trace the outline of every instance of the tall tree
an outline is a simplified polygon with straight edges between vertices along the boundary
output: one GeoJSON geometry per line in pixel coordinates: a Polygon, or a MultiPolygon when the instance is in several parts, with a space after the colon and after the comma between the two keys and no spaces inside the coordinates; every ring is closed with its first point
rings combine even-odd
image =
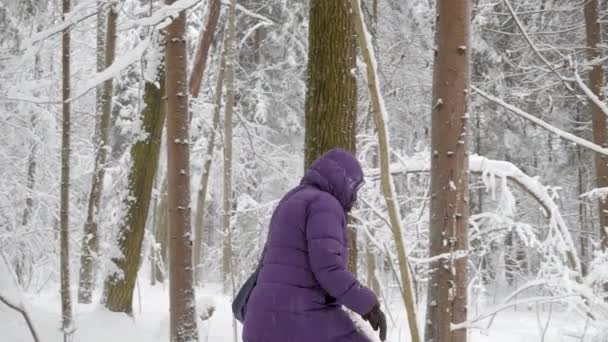
{"type": "MultiPolygon", "coordinates": [[[[169,246],[170,274],[170,334],[172,342],[191,342],[198,341],[198,332],[195,317],[195,295],[193,285],[191,217],[190,200],[189,121],[188,106],[186,37],[185,33],[186,25],[186,12],[182,10],[167,28],[166,47],[166,61],[167,69],[166,78],[167,100],[167,135],[168,195],[170,238],[169,246]]],[[[165,0],[166,5],[174,4],[174,0],[165,0]]]]}
{"type": "MultiPolygon", "coordinates": [[[[156,72],[156,80],[146,80],[144,94],[145,107],[141,114],[142,130],[145,134],[145,138],[134,143],[130,151],[132,163],[128,176],[128,196],[123,201],[126,208],[126,213],[120,224],[117,241],[121,255],[113,260],[120,272],[111,274],[106,278],[104,286],[104,302],[107,310],[132,314],[132,299],[141,257],[141,249],[143,240],[153,184],[157,169],[166,109],[164,97],[165,91],[165,78],[164,65],[163,61],[149,61],[149,64],[158,68],[156,72]]],[[[155,41],[156,46],[151,49],[162,49],[160,39],[165,39],[159,35],[155,41]]],[[[158,58],[158,53],[150,53],[149,58],[158,58]]]]}
{"type": "MultiPolygon", "coordinates": [[[[234,280],[233,267],[232,232],[231,220],[233,207],[232,178],[232,147],[233,113],[235,102],[235,87],[234,83],[235,65],[237,61],[236,46],[236,0],[231,0],[228,15],[228,32],[225,44],[225,56],[226,62],[225,69],[226,97],[224,127],[224,150],[223,159],[224,163],[223,188],[223,227],[224,231],[223,252],[223,259],[222,269],[224,292],[228,290],[229,277],[234,280]]],[[[234,281],[232,281],[232,288],[234,291],[234,281]]]]}
{"type": "MultiPolygon", "coordinates": [[[[589,77],[590,89],[602,102],[604,98],[602,91],[604,80],[603,67],[601,63],[597,61],[601,56],[601,46],[602,41],[601,32],[601,25],[598,12],[598,0],[590,0],[585,3],[584,8],[588,60],[592,63],[592,67],[589,77]]],[[[593,142],[598,145],[606,147],[608,142],[606,115],[598,105],[592,101],[589,100],[592,114],[592,122],[593,142]]],[[[608,187],[608,157],[596,152],[595,157],[596,187],[601,188],[608,187]]],[[[608,248],[608,201],[601,198],[598,202],[600,225],[600,231],[601,245],[602,249],[608,248]]]]}
{"type": "MultiPolygon", "coordinates": [[[[91,303],[95,282],[95,259],[98,254],[99,247],[98,238],[98,215],[103,188],[105,172],[105,167],[109,145],[109,137],[112,107],[113,80],[110,78],[103,83],[102,94],[98,98],[101,102],[101,113],[96,126],[95,139],[96,155],[88,206],[87,216],[84,226],[82,245],[78,301],[82,303],[91,303]]],[[[108,9],[105,37],[102,41],[104,61],[104,68],[108,67],[113,63],[115,54],[117,17],[116,9],[112,6],[108,9]]],[[[101,52],[98,45],[98,59],[101,52]]],[[[97,40],[98,44],[100,40],[98,36],[97,40]]],[[[98,27],[100,23],[98,19],[98,27]]]]}
{"type": "MultiPolygon", "coordinates": [[[[329,150],[340,147],[355,153],[356,141],[356,118],[357,90],[356,79],[353,71],[356,66],[356,45],[355,32],[352,24],[350,3],[346,1],[311,0],[309,16],[309,43],[307,81],[307,91],[305,103],[305,169],[309,167],[313,161],[329,150]]],[[[348,269],[356,273],[356,262],[357,252],[355,231],[349,228],[349,256],[348,269]]]]}
{"type": "MultiPolygon", "coordinates": [[[[72,307],[70,289],[69,246],[69,196],[70,174],[70,139],[71,117],[71,108],[69,100],[71,88],[70,83],[70,28],[68,27],[62,31],[62,139],[61,162],[60,212],[60,274],[62,309],[62,327],[64,338],[64,342],[71,340],[72,328],[72,307]]],[[[62,4],[63,20],[70,11],[70,0],[63,0],[62,4]]]]}
{"type": "Polygon", "coordinates": [[[437,2],[436,28],[431,123],[431,190],[430,213],[430,257],[449,255],[433,261],[430,265],[431,275],[428,290],[428,303],[425,336],[426,342],[466,342],[466,329],[452,330],[451,324],[464,322],[467,318],[467,258],[455,253],[461,251],[466,251],[468,247],[468,188],[467,173],[468,167],[466,126],[469,86],[470,0],[443,0],[437,2]]]}

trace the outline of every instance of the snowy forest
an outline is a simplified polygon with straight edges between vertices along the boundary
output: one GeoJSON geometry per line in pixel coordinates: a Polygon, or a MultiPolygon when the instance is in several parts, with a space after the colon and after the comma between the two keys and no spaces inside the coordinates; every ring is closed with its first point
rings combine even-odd
{"type": "MultiPolygon", "coordinates": [[[[365,183],[347,220],[348,270],[377,295],[388,324],[387,341],[436,342],[576,342],[604,342],[608,340],[608,94],[604,83],[608,52],[608,1],[593,0],[0,0],[0,341],[241,342],[243,326],[232,316],[231,301],[259,263],[273,212],[284,194],[299,184],[307,168],[322,154],[336,147],[351,151],[362,165],[365,183]]],[[[361,316],[348,312],[357,327],[375,342],[379,336],[361,316]]]]}

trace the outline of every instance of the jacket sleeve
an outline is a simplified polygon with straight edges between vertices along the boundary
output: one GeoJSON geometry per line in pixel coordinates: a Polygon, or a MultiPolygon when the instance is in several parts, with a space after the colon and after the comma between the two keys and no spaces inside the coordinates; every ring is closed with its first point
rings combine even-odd
{"type": "Polygon", "coordinates": [[[346,307],[362,316],[368,313],[378,302],[375,294],[369,289],[361,285],[347,269],[342,255],[344,239],[343,224],[344,217],[343,210],[337,201],[329,201],[317,200],[310,204],[306,226],[306,234],[310,265],[315,276],[322,288],[346,307]]]}

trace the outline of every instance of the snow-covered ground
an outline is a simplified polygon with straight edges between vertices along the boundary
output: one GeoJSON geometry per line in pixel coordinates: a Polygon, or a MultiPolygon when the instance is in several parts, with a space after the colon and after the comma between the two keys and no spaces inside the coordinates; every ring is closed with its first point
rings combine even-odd
{"type": "MultiPolygon", "coordinates": [[[[169,330],[168,289],[161,286],[152,287],[141,283],[141,293],[135,293],[134,318],[104,310],[99,304],[85,305],[75,304],[75,317],[76,329],[74,341],[99,342],[167,342],[169,330]]],[[[530,341],[565,342],[581,341],[581,336],[585,326],[585,320],[557,309],[550,310],[547,305],[538,317],[535,308],[521,307],[504,311],[497,316],[489,331],[472,330],[470,342],[526,342],[530,341]],[[551,311],[548,327],[546,321],[551,311]]],[[[200,305],[205,305],[210,297],[215,302],[216,310],[212,317],[204,322],[199,321],[200,341],[232,342],[234,333],[230,305],[230,298],[221,294],[218,286],[211,286],[198,291],[197,296],[200,305]]],[[[49,288],[39,294],[28,294],[24,297],[42,341],[47,342],[63,341],[60,331],[60,303],[58,290],[49,288]]],[[[21,315],[0,304],[0,342],[28,342],[33,340],[21,315]]],[[[389,316],[389,342],[401,342],[409,340],[407,326],[398,322],[405,322],[402,311],[396,303],[391,310],[392,321],[389,316]]],[[[237,335],[240,341],[240,323],[237,335]]]]}

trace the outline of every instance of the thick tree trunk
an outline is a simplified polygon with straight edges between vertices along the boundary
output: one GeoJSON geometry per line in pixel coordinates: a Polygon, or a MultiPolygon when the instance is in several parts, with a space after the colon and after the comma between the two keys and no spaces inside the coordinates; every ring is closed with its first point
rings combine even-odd
{"type": "Polygon", "coordinates": [[[129,196],[125,200],[126,213],[119,229],[118,238],[118,246],[122,257],[112,259],[122,274],[110,274],[105,282],[104,299],[107,310],[132,314],[132,301],[135,283],[140,264],[141,250],[154,179],[157,170],[163,126],[165,117],[164,86],[164,71],[161,66],[158,79],[161,89],[151,82],[146,82],[144,93],[145,108],[141,114],[142,130],[146,135],[146,139],[136,142],[131,148],[132,165],[128,177],[129,196]]]}
{"type": "Polygon", "coordinates": [[[213,159],[216,132],[219,127],[220,117],[221,112],[222,92],[225,74],[225,59],[226,48],[224,48],[224,52],[220,62],[220,67],[216,82],[215,93],[212,129],[208,138],[205,154],[205,159],[203,169],[200,180],[197,196],[197,201],[194,226],[195,230],[194,251],[194,278],[197,285],[202,285],[201,273],[202,251],[204,232],[204,217],[209,178],[213,159]]]}
{"type": "Polygon", "coordinates": [[[466,329],[451,330],[451,324],[463,323],[467,318],[467,257],[454,257],[456,251],[467,251],[468,247],[467,221],[468,217],[468,188],[467,175],[468,165],[466,128],[469,86],[470,0],[452,0],[437,2],[436,45],[434,68],[432,114],[431,163],[430,243],[430,258],[446,253],[452,255],[430,263],[431,275],[429,285],[425,340],[429,342],[466,342],[466,329]]]}
{"type": "MultiPolygon", "coordinates": [[[[62,140],[61,163],[60,213],[60,274],[62,309],[62,327],[64,338],[64,342],[71,340],[71,336],[73,332],[72,321],[72,306],[70,290],[69,247],[69,208],[70,162],[70,147],[71,107],[69,101],[71,88],[70,83],[70,31],[68,27],[62,31],[62,140]]],[[[62,5],[64,19],[66,14],[70,12],[70,0],[63,0],[62,5]]]]}
{"type": "MultiPolygon", "coordinates": [[[[230,4],[228,22],[228,32],[225,44],[226,54],[226,92],[224,129],[224,143],[223,208],[223,226],[224,232],[223,255],[223,259],[222,269],[224,292],[229,289],[229,280],[234,280],[233,267],[232,234],[231,220],[233,207],[232,178],[232,120],[235,101],[235,91],[234,87],[235,69],[235,65],[237,61],[236,46],[236,0],[231,0],[230,4]]],[[[234,282],[232,282],[232,288],[234,291],[234,282]]]]}
{"type": "MultiPolygon", "coordinates": [[[[602,42],[601,33],[601,25],[599,21],[598,8],[598,0],[590,0],[585,3],[584,9],[587,41],[587,53],[589,61],[593,61],[601,57],[601,50],[600,46],[602,42]]],[[[606,115],[601,109],[591,100],[593,141],[597,145],[608,147],[607,140],[606,115]]],[[[608,157],[596,152],[595,158],[596,186],[599,188],[608,187],[608,157]]],[[[598,62],[593,65],[589,76],[590,88],[599,99],[603,100],[602,88],[604,84],[603,65],[598,62]]],[[[602,249],[608,248],[608,201],[599,199],[598,204],[600,223],[600,231],[601,245],[602,249]]]]}
{"type": "MultiPolygon", "coordinates": [[[[95,259],[98,254],[98,215],[103,187],[105,172],[105,167],[109,143],[109,139],[112,105],[113,81],[114,80],[110,79],[104,82],[101,100],[101,116],[99,119],[99,128],[96,132],[95,143],[97,149],[88,206],[87,217],[84,226],[84,231],[82,245],[80,276],[78,299],[79,303],[91,303],[92,299],[92,294],[95,284],[95,259]]],[[[107,20],[105,42],[104,64],[106,68],[110,66],[114,60],[116,41],[116,35],[117,13],[114,8],[110,7],[107,16],[107,20]]]]}
{"type": "MultiPolygon", "coordinates": [[[[355,32],[352,24],[350,5],[348,1],[310,0],[309,30],[309,48],[307,77],[308,81],[305,105],[305,169],[309,168],[313,161],[326,152],[334,148],[342,148],[356,154],[356,131],[357,91],[356,78],[353,72],[356,66],[356,45],[355,32]]],[[[355,230],[348,228],[349,256],[348,267],[351,272],[356,273],[357,247],[355,230]]]]}
{"type": "Polygon", "coordinates": [[[350,6],[348,2],[337,1],[311,0],[310,5],[308,77],[307,91],[305,105],[305,168],[311,165],[313,161],[329,150],[340,147],[355,153],[355,135],[357,92],[356,94],[356,79],[352,71],[355,67],[356,57],[355,35],[350,16],[350,6]]]}
{"type": "MultiPolygon", "coordinates": [[[[167,145],[169,224],[170,230],[169,253],[170,265],[169,269],[170,279],[170,337],[172,342],[193,342],[198,341],[198,331],[196,321],[195,295],[193,285],[191,217],[190,201],[189,120],[188,108],[186,31],[186,14],[183,10],[167,28],[166,47],[166,54],[167,76],[166,80],[167,94],[167,145]]],[[[165,0],[166,5],[171,5],[175,0],[165,0]]]]}
{"type": "Polygon", "coordinates": [[[198,45],[193,63],[189,86],[190,86],[190,93],[194,98],[198,97],[200,86],[202,82],[211,44],[214,38],[220,13],[221,5],[221,0],[209,0],[208,5],[208,9],[207,22],[205,26],[199,34],[199,38],[198,45]]]}

